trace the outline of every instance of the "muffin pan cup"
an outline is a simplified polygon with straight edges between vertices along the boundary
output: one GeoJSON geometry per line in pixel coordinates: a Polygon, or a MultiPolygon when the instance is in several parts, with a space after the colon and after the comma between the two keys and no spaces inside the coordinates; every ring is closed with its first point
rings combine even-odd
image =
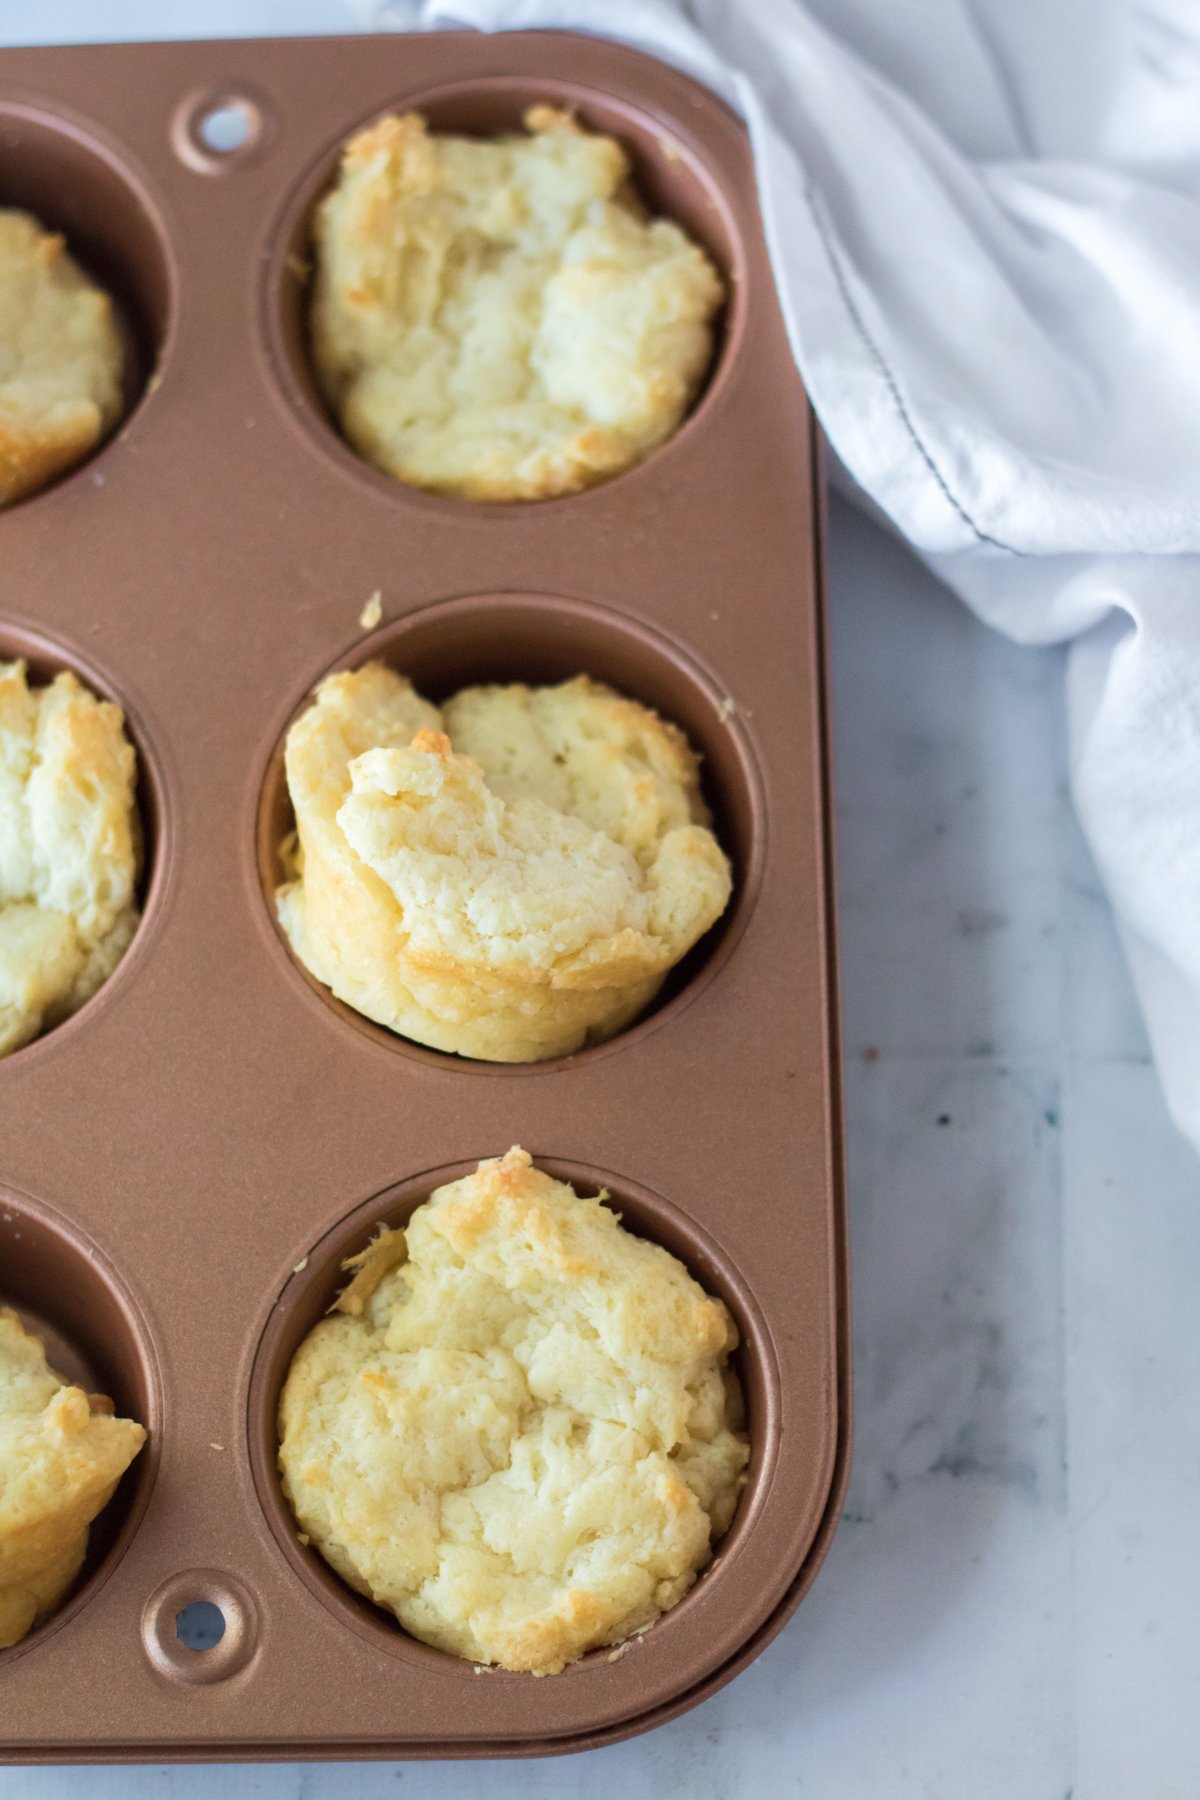
{"type": "Polygon", "coordinates": [[[111,278],[135,340],[156,363],[123,427],[95,457],[44,493],[0,514],[0,644],[34,649],[39,673],[73,665],[123,704],[142,756],[150,857],[143,924],[122,966],[78,1016],[0,1064],[0,1296],[55,1328],[152,1429],[68,1607],[0,1659],[0,1757],[27,1762],[539,1754],[610,1742],[674,1716],[724,1683],[777,1632],[810,1583],[836,1524],[849,1444],[846,1264],[840,1148],[818,474],[814,429],[771,283],[745,133],[717,100],[682,76],[631,51],[567,34],[444,35],[8,51],[0,68],[0,204],[37,204],[51,225],[88,216],[86,262],[111,278]],[[344,1586],[294,1534],[274,1475],[274,1406],[289,1351],[337,1290],[339,1261],[379,1220],[402,1221],[436,1184],[517,1143],[587,1192],[603,1184],[631,1227],[673,1248],[739,1318],[754,1457],[737,1518],[692,1594],[643,1637],[547,1679],[487,1671],[419,1644],[344,1586]],[[485,1065],[421,1050],[347,1013],[298,968],[270,907],[283,731],[322,674],[377,653],[441,694],[469,680],[595,674],[678,719],[704,755],[706,788],[737,877],[732,910],[639,1022],[611,1042],[544,1065],[485,1065]],[[416,493],[367,468],[337,436],[307,375],[301,332],[306,226],[346,136],[384,109],[418,106],[444,129],[504,129],[537,99],[559,100],[630,145],[642,191],[704,241],[727,273],[730,295],[710,382],[678,435],[634,470],[581,495],[525,506],[480,506],[416,493]],[[180,1644],[175,1617],[198,1599],[220,1606],[226,1631],[213,1650],[180,1644]],[[219,106],[241,113],[246,140],[225,154],[205,143],[204,117],[219,106]],[[359,613],[379,592],[383,623],[364,632],[359,613]]]}

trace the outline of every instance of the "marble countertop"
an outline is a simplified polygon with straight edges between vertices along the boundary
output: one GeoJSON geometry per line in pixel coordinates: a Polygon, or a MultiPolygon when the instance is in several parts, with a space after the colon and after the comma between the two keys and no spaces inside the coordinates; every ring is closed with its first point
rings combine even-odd
{"type": "MultiPolygon", "coordinates": [[[[330,1800],[334,1797],[597,1794],[750,1800],[1195,1800],[1200,1764],[1200,1438],[1199,1167],[1168,1122],[1112,926],[1066,795],[1060,654],[1013,648],[978,625],[904,550],[843,503],[832,508],[829,579],[835,692],[848,1153],[855,1313],[856,1454],[844,1522],[814,1590],[779,1639],[730,1687],[673,1725],[615,1748],[552,1762],[0,1771],[3,1800],[208,1800],[330,1800]]],[[[0,42],[160,35],[166,13],[139,0],[83,5],[49,0],[30,10],[0,0],[0,42]]],[[[337,0],[197,3],[170,9],[172,35],[338,29],[353,23],[337,0]]]]}

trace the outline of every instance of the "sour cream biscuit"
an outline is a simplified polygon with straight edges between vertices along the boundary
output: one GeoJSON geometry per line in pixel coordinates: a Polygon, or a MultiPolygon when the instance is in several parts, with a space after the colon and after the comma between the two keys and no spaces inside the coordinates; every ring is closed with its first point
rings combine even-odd
{"type": "Polygon", "coordinates": [[[110,298],[83,273],[67,251],[63,237],[46,231],[27,213],[0,208],[0,506],[33,493],[84,458],[114,426],[121,414],[124,353],[110,298]]]}
{"type": "Polygon", "coordinates": [[[348,439],[372,464],[417,487],[483,501],[534,500],[574,492],[637,463],[674,432],[695,398],[712,358],[714,318],[723,299],[723,284],[707,255],[672,221],[647,216],[631,184],[629,159],[615,139],[583,129],[568,113],[540,105],[526,114],[527,133],[481,139],[433,133],[419,114],[384,117],[346,145],[337,184],[318,209],[315,229],[316,275],[310,318],[314,359],[321,385],[348,439]]]}
{"type": "Polygon", "coordinates": [[[304,1533],[349,1585],[389,1610],[416,1638],[476,1662],[550,1675],[594,1647],[617,1644],[651,1625],[689,1591],[733,1517],[749,1456],[739,1386],[727,1363],[738,1336],[725,1305],[706,1294],[674,1256],[627,1231],[601,1195],[586,1199],[539,1170],[517,1148],[433,1193],[402,1231],[386,1232],[349,1265],[358,1271],[334,1313],[316,1326],[296,1351],[280,1400],[280,1460],[284,1489],[304,1533]]]}
{"type": "Polygon", "coordinates": [[[491,1061],[523,1061],[564,1054],[615,1034],[648,1004],[670,970],[723,912],[731,892],[730,866],[710,828],[700,790],[698,760],[681,731],[649,709],[584,676],[549,689],[512,685],[463,690],[440,710],[421,699],[406,680],[380,664],[327,679],[287,737],[286,770],[298,837],[283,848],[293,876],[276,895],[280,919],[299,958],[338,997],[368,1017],[425,1045],[491,1061]]]}

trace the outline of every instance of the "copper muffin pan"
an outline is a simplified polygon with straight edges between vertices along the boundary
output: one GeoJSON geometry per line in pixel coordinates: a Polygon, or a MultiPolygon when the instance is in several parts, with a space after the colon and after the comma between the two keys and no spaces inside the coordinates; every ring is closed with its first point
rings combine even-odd
{"type": "Polygon", "coordinates": [[[122,703],[141,758],[146,861],[143,924],[116,975],[76,1017],[0,1064],[0,1297],[48,1331],[58,1363],[147,1424],[150,1441],[99,1524],[81,1584],[60,1613],[0,1657],[0,1755],[14,1762],[538,1754],[606,1743],[672,1717],[730,1679],[778,1630],[810,1584],[837,1521],[849,1445],[846,1266],[840,1146],[818,477],[813,427],[771,282],[745,133],[718,101],[680,74],[616,46],[564,34],[445,35],[7,51],[0,65],[0,202],[34,209],[115,292],[132,349],[128,417],[111,443],[53,488],[0,514],[0,654],[26,654],[41,675],[66,666],[122,703]],[[339,1262],[381,1219],[400,1223],[434,1186],[516,1142],[586,1192],[607,1186],[628,1225],[677,1252],[739,1318],[754,1460],[735,1522],[691,1595],[618,1657],[599,1651],[553,1679],[488,1672],[414,1642],[300,1545],[275,1478],[274,1406],[290,1352],[336,1291],[339,1262]],[[612,1042],[546,1064],[505,1066],[448,1057],[396,1038],[338,1004],[295,963],[272,917],[276,841],[288,818],[280,751],[286,727],[324,672],[386,656],[434,698],[470,680],[593,674],[678,719],[703,754],[706,790],[737,877],[734,903],[641,1020],[612,1042]],[[320,403],[304,354],[303,307],[309,220],[346,136],[386,108],[418,106],[440,127],[492,132],[548,98],[624,140],[651,206],[680,219],[725,269],[730,293],[710,381],[678,435],[634,470],[584,494],[533,505],[483,506],[419,494],[370,469],[343,443],[320,403]],[[180,1642],[176,1615],[198,1599],[221,1607],[225,1635],[207,1651],[180,1642]],[[225,153],[207,143],[205,118],[220,105],[239,113],[245,141],[225,153]],[[378,591],[384,618],[366,633],[358,615],[378,591]]]}

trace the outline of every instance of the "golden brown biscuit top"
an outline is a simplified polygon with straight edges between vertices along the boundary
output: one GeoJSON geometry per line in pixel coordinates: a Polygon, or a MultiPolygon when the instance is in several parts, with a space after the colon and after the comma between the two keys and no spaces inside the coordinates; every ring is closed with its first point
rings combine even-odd
{"type": "Polygon", "coordinates": [[[281,1462],[286,1489],[303,1528],[347,1581],[389,1608],[417,1636],[464,1656],[542,1673],[553,1672],[594,1645],[615,1643],[650,1624],[688,1590],[732,1516],[747,1460],[739,1390],[726,1364],[737,1334],[725,1306],[705,1293],[673,1255],[625,1230],[602,1196],[582,1199],[516,1149],[435,1192],[402,1232],[385,1234],[362,1259],[338,1315],[319,1323],[297,1352],[280,1400],[281,1462]]]}
{"type": "Polygon", "coordinates": [[[287,769],[301,846],[301,882],[310,859],[337,852],[347,871],[338,893],[349,907],[356,880],[369,882],[374,901],[390,895],[396,918],[395,950],[420,968],[491,971],[522,981],[617,985],[665,971],[721,912],[731,891],[728,864],[710,830],[700,793],[697,758],[680,731],[650,710],[583,676],[544,690],[518,684],[464,689],[439,710],[420,699],[406,680],[378,663],[328,679],[288,736],[287,769]]]}
{"type": "Polygon", "coordinates": [[[350,440],[368,459],[413,485],[482,500],[531,499],[575,491],[636,462],[674,430],[696,394],[712,353],[712,321],[723,297],[720,279],[705,253],[670,220],[647,219],[629,183],[629,160],[616,140],[581,128],[569,114],[543,105],[526,114],[527,133],[481,139],[431,133],[420,115],[387,116],[352,140],[344,152],[339,182],[318,210],[312,328],[316,370],[350,440]]]}
{"type": "Polygon", "coordinates": [[[60,673],[45,687],[31,687],[24,661],[0,662],[0,1056],[24,1043],[47,1024],[74,1010],[107,978],[130,942],[138,917],[135,889],[140,853],[140,830],[135,800],[136,760],[120,707],[89,692],[70,671],[60,673]]]}
{"type": "Polygon", "coordinates": [[[20,1639],[39,1614],[55,1602],[82,1562],[89,1523],[107,1502],[119,1478],[146,1440],[142,1425],[112,1416],[111,1403],[65,1382],[48,1367],[41,1339],[25,1329],[14,1312],[0,1307],[0,1647],[20,1639]]]}
{"type": "Polygon", "coordinates": [[[60,236],[46,232],[28,213],[0,208],[0,505],[31,493],[85,455],[118,420],[122,401],[123,350],[110,299],[76,266],[60,236]]]}

